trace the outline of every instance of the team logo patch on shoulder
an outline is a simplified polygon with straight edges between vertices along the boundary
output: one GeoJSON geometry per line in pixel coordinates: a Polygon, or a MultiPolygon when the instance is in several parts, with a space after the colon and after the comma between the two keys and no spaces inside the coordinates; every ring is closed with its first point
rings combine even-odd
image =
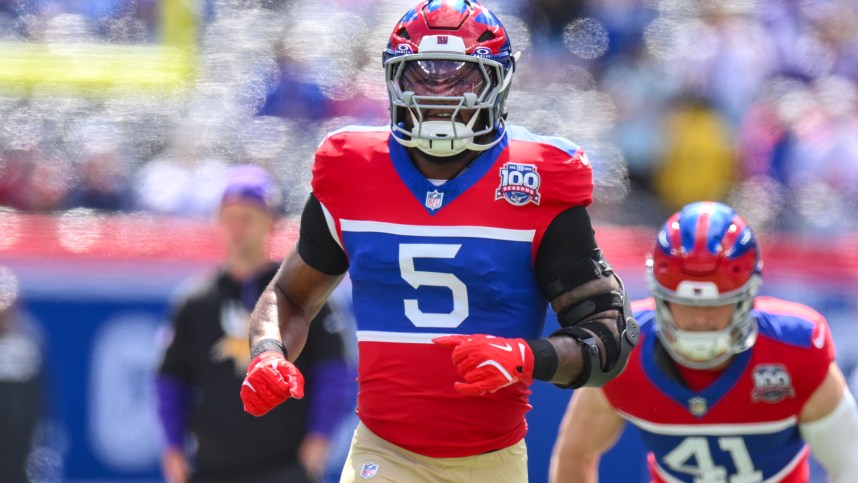
{"type": "Polygon", "coordinates": [[[756,366],[753,371],[752,375],[754,382],[754,388],[752,396],[753,402],[777,403],[788,397],[795,397],[795,391],[793,387],[790,374],[784,366],[779,364],[762,364],[756,366]]]}
{"type": "Polygon", "coordinates": [[[373,463],[365,463],[361,469],[360,476],[365,479],[369,479],[375,477],[378,471],[379,466],[373,463]]]}
{"type": "Polygon", "coordinates": [[[442,206],[444,193],[440,192],[437,189],[427,193],[425,202],[425,206],[431,210],[437,210],[442,206]]]}
{"type": "Polygon", "coordinates": [[[501,183],[496,192],[495,200],[505,199],[511,204],[515,206],[522,206],[528,203],[533,203],[539,205],[541,196],[539,190],[541,182],[540,176],[535,165],[528,164],[506,163],[500,170],[501,183]]]}

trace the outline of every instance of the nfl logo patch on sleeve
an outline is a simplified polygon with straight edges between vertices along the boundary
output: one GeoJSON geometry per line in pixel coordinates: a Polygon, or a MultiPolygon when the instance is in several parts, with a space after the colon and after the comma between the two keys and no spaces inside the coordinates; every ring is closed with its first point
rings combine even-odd
{"type": "Polygon", "coordinates": [[[377,473],[379,466],[370,462],[371,463],[365,463],[362,467],[360,474],[361,478],[368,479],[373,478],[377,473]]]}

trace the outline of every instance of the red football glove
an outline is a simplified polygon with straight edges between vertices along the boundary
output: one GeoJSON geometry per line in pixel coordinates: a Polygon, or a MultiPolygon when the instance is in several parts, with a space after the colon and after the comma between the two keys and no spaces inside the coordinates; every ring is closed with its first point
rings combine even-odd
{"type": "Polygon", "coordinates": [[[257,417],[262,416],[291,397],[301,399],[304,395],[304,379],[299,370],[280,353],[273,351],[265,351],[252,360],[249,366],[247,375],[242,384],[240,395],[243,402],[245,411],[257,417]]]}
{"type": "Polygon", "coordinates": [[[464,395],[482,395],[488,392],[493,392],[520,381],[529,386],[533,381],[534,356],[529,345],[522,338],[510,339],[478,334],[479,335],[452,335],[435,338],[433,342],[442,346],[452,348],[452,359],[458,370],[464,376],[466,383],[456,382],[453,389],[464,395]]]}

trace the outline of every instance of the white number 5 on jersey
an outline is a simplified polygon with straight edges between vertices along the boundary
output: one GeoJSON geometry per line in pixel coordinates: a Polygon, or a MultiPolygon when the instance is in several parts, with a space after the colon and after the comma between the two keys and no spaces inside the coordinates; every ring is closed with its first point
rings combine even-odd
{"type": "Polygon", "coordinates": [[[450,288],[453,299],[453,310],[449,313],[427,313],[420,311],[417,299],[404,299],[404,306],[405,315],[416,327],[427,328],[454,328],[460,325],[469,315],[468,295],[466,285],[454,275],[449,273],[416,270],[414,264],[414,258],[432,258],[451,259],[455,257],[462,245],[458,244],[399,244],[399,261],[401,276],[412,287],[416,289],[422,286],[433,286],[450,288]]]}

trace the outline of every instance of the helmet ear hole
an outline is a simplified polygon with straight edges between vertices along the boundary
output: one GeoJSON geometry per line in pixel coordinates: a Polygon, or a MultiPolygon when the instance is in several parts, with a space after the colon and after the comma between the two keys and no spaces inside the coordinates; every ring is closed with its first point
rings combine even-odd
{"type": "Polygon", "coordinates": [[[485,30],[477,40],[480,43],[495,39],[496,37],[494,33],[489,30],[485,30]]]}

